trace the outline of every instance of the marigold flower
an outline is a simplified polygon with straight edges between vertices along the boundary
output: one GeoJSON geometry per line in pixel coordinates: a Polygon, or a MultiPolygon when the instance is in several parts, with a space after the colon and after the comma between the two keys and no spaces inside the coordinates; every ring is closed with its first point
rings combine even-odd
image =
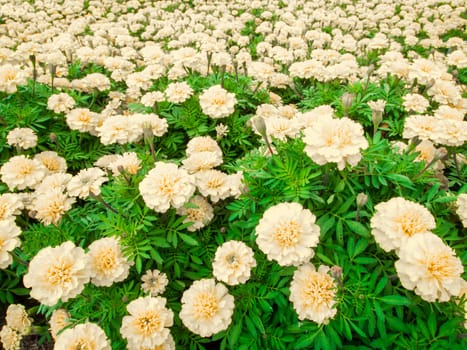
{"type": "Polygon", "coordinates": [[[266,210],[256,227],[256,241],[260,250],[266,254],[269,260],[275,260],[282,266],[299,265],[308,262],[314,255],[313,247],[316,247],[319,241],[320,231],[319,226],[315,224],[316,217],[308,209],[304,209],[300,203],[280,203],[266,210]]]}
{"type": "Polygon", "coordinates": [[[110,237],[106,237],[97,240],[90,244],[88,248],[89,267],[91,282],[92,283],[97,286],[111,286],[113,283],[120,282],[126,279],[129,273],[130,265],[129,261],[123,255],[122,249],[118,238],[110,237]]]}
{"type": "Polygon", "coordinates": [[[19,247],[21,243],[18,237],[21,233],[21,229],[17,226],[13,218],[10,218],[6,220],[0,220],[0,269],[5,269],[11,264],[13,260],[9,252],[13,251],[17,247],[19,247]]]}
{"type": "Polygon", "coordinates": [[[71,328],[66,329],[57,336],[54,348],[56,350],[81,349],[104,350],[111,350],[110,343],[105,333],[97,324],[86,322],[86,323],[77,325],[71,328]]]}
{"type": "Polygon", "coordinates": [[[395,197],[386,202],[381,202],[375,206],[375,213],[371,219],[370,224],[372,229],[372,233],[377,243],[387,252],[394,250],[398,251],[405,243],[408,238],[418,233],[427,232],[435,228],[436,226],[435,220],[431,213],[422,205],[405,199],[401,197],[395,197]]]}
{"type": "Polygon", "coordinates": [[[453,296],[458,296],[461,291],[464,282],[462,275],[464,269],[461,260],[455,256],[454,250],[448,246],[444,244],[441,238],[430,232],[426,232],[413,235],[401,246],[399,253],[399,259],[395,264],[396,271],[400,279],[402,285],[407,289],[412,290],[423,299],[429,302],[439,301],[440,302],[448,301],[453,296]]]}
{"type": "Polygon", "coordinates": [[[235,285],[245,283],[250,278],[251,268],[256,267],[256,261],[254,258],[254,251],[244,243],[240,241],[233,240],[224,243],[217,248],[212,265],[213,267],[213,274],[216,279],[230,285],[235,285]]]}
{"type": "Polygon", "coordinates": [[[237,101],[234,94],[229,92],[224,89],[219,85],[215,85],[206,90],[199,96],[199,100],[203,113],[214,119],[224,118],[230,116],[234,111],[237,101]]]}
{"type": "Polygon", "coordinates": [[[335,307],[337,286],[335,280],[329,274],[330,269],[328,266],[320,265],[317,271],[313,265],[309,263],[298,267],[294,274],[290,289],[290,300],[293,304],[293,306],[297,313],[300,320],[308,319],[320,324],[326,324],[336,315],[337,311],[335,307]]]}
{"type": "Polygon", "coordinates": [[[84,285],[89,282],[88,260],[83,249],[75,246],[72,242],[68,241],[56,247],[47,247],[40,250],[34,258],[30,261],[28,273],[23,278],[23,282],[26,288],[31,288],[30,296],[46,306],[53,306],[60,300],[64,302],[78,295],[84,289],[84,285]]]}
{"type": "Polygon", "coordinates": [[[221,331],[227,329],[231,322],[234,308],[234,298],[228,292],[227,288],[221,283],[216,283],[214,279],[202,279],[196,281],[184,292],[181,300],[182,306],[179,316],[183,323],[190,331],[203,337],[208,337],[221,331]]]}
{"type": "Polygon", "coordinates": [[[149,172],[139,185],[139,190],[147,206],[157,212],[165,213],[171,206],[178,208],[184,205],[191,197],[196,189],[192,177],[185,170],[178,168],[176,164],[160,162],[155,162],[155,168],[149,171],[149,172]]]}
{"type": "Polygon", "coordinates": [[[14,128],[8,132],[7,137],[7,144],[19,147],[23,149],[27,149],[35,147],[37,143],[38,138],[36,134],[33,129],[27,128],[14,128]]]}
{"type": "Polygon", "coordinates": [[[148,296],[146,297],[141,297],[129,303],[127,307],[128,315],[123,317],[120,332],[123,338],[127,339],[129,350],[138,350],[142,348],[148,348],[152,349],[163,344],[170,335],[169,327],[173,326],[173,312],[166,308],[166,299],[162,297],[154,297],[148,296]]]}
{"type": "Polygon", "coordinates": [[[157,270],[149,270],[143,275],[141,279],[143,283],[142,283],[141,287],[143,291],[154,297],[163,293],[164,293],[165,289],[169,282],[166,274],[161,272],[157,270]]]}
{"type": "Polygon", "coordinates": [[[322,165],[332,162],[337,164],[338,169],[342,171],[347,163],[354,167],[359,162],[362,156],[360,150],[368,148],[368,143],[363,134],[363,129],[361,125],[346,117],[340,119],[328,118],[320,119],[304,130],[305,153],[317,164],[322,165]]]}

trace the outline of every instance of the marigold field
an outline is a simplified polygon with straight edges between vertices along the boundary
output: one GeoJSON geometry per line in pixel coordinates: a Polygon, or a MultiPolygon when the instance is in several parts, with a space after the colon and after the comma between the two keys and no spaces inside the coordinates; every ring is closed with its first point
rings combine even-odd
{"type": "Polygon", "coordinates": [[[0,349],[172,350],[399,349],[467,349],[467,230],[467,28],[467,6],[464,0],[333,0],[329,1],[283,0],[170,0],[0,0],[0,349]]]}

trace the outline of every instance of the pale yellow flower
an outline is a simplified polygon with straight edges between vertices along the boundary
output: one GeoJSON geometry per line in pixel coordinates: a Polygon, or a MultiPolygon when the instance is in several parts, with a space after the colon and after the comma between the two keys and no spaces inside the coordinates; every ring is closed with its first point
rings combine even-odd
{"type": "Polygon", "coordinates": [[[20,304],[10,304],[7,309],[5,320],[7,325],[16,331],[21,335],[25,335],[29,333],[32,323],[31,317],[29,318],[24,305],[20,304]]]}
{"type": "Polygon", "coordinates": [[[461,292],[464,281],[461,276],[464,270],[461,260],[455,254],[454,250],[448,246],[444,244],[441,238],[430,232],[425,232],[416,234],[407,239],[405,243],[401,246],[399,253],[399,259],[395,264],[396,270],[401,282],[402,286],[413,291],[423,299],[429,302],[433,302],[437,301],[442,302],[448,301],[453,296],[458,296],[461,292]]]}
{"type": "Polygon", "coordinates": [[[314,255],[313,247],[316,247],[319,241],[320,231],[319,226],[315,224],[316,217],[308,209],[304,209],[300,203],[280,203],[269,208],[265,211],[256,228],[256,241],[260,250],[266,254],[269,260],[275,260],[282,266],[299,265],[308,262],[314,255]]]}
{"type": "Polygon", "coordinates": [[[401,197],[395,197],[387,201],[375,205],[375,213],[370,221],[371,231],[380,247],[387,252],[394,250],[398,251],[405,243],[408,238],[418,233],[428,232],[436,227],[435,219],[431,213],[425,207],[418,203],[407,200],[401,197]]]}
{"type": "Polygon", "coordinates": [[[177,214],[183,216],[187,216],[182,223],[193,223],[186,229],[191,232],[199,230],[209,224],[214,217],[213,208],[205,198],[199,195],[195,195],[187,204],[177,209],[177,214]]]}
{"type": "Polygon", "coordinates": [[[223,118],[230,116],[234,112],[237,101],[234,94],[229,92],[224,89],[219,85],[215,85],[206,90],[199,96],[199,100],[203,113],[214,119],[223,118]]]}
{"type": "Polygon", "coordinates": [[[208,337],[221,331],[227,329],[231,322],[234,308],[234,298],[228,292],[227,288],[221,283],[216,283],[214,279],[203,279],[192,282],[194,283],[184,292],[181,300],[182,306],[179,316],[183,323],[190,331],[203,337],[208,337]]]}
{"type": "Polygon", "coordinates": [[[89,250],[87,254],[89,261],[88,267],[92,283],[97,286],[110,286],[114,283],[123,281],[128,277],[130,266],[131,265],[127,258],[123,256],[122,248],[118,239],[113,237],[104,237],[91,243],[88,248],[89,250]]]}
{"type": "Polygon", "coordinates": [[[22,231],[16,224],[13,217],[5,220],[0,220],[0,269],[5,269],[11,264],[13,260],[10,254],[15,248],[21,245],[19,238],[18,238],[22,231]]]}
{"type": "Polygon", "coordinates": [[[142,283],[141,287],[143,291],[151,296],[156,296],[164,293],[165,289],[169,282],[166,274],[161,272],[157,270],[149,270],[143,275],[141,279],[143,283],[142,283]]]}
{"type": "Polygon", "coordinates": [[[47,173],[46,168],[37,160],[27,158],[23,155],[21,155],[12,157],[0,167],[0,172],[1,180],[6,183],[10,190],[17,188],[19,190],[23,190],[27,188],[33,188],[40,183],[47,173]]]}
{"type": "Polygon", "coordinates": [[[111,350],[110,342],[104,332],[97,324],[86,322],[86,323],[77,325],[71,328],[66,329],[57,336],[54,348],[56,350],[83,349],[98,350],[111,350]]]}
{"type": "Polygon", "coordinates": [[[64,302],[78,295],[84,289],[84,285],[89,282],[89,276],[88,261],[85,253],[83,249],[75,246],[72,242],[68,241],[56,247],[46,247],[39,251],[34,258],[30,261],[28,273],[23,278],[23,282],[26,288],[31,288],[30,295],[41,303],[48,306],[53,306],[60,300],[64,302]]]}
{"type": "Polygon", "coordinates": [[[163,344],[167,340],[170,335],[169,327],[173,326],[173,313],[170,309],[166,308],[166,299],[161,297],[154,297],[148,296],[146,297],[141,297],[129,303],[127,307],[128,315],[123,317],[120,332],[123,338],[127,340],[129,350],[138,350],[142,348],[148,348],[152,349],[163,344]]]}
{"type": "Polygon", "coordinates": [[[297,313],[300,320],[308,319],[320,324],[326,324],[336,315],[337,311],[335,307],[337,286],[335,281],[329,274],[330,269],[328,266],[320,265],[317,271],[313,265],[309,263],[298,267],[294,274],[290,287],[290,300],[293,304],[293,306],[297,313]]]}
{"type": "Polygon", "coordinates": [[[30,128],[14,128],[8,132],[7,137],[7,144],[19,147],[23,149],[27,149],[35,147],[37,144],[38,138],[35,132],[30,128]]]}
{"type": "Polygon", "coordinates": [[[49,321],[50,328],[49,329],[53,339],[56,339],[59,332],[63,329],[70,324],[70,314],[64,309],[60,308],[53,311],[49,321]]]}
{"type": "Polygon", "coordinates": [[[254,258],[254,251],[244,243],[240,241],[233,240],[224,243],[217,248],[212,265],[213,267],[213,274],[216,279],[230,285],[244,284],[250,277],[251,269],[256,266],[256,261],[254,258]]]}

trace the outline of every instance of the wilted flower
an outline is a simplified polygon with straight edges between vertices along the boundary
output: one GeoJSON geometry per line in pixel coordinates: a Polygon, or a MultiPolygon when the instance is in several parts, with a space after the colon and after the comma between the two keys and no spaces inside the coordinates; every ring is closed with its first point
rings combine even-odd
{"type": "Polygon", "coordinates": [[[184,292],[181,300],[182,306],[179,316],[183,323],[190,331],[203,337],[208,337],[221,331],[226,329],[231,324],[234,307],[234,298],[228,292],[227,288],[221,283],[216,283],[214,279],[202,279],[196,281],[184,292]]]}
{"type": "Polygon", "coordinates": [[[29,333],[32,323],[31,319],[29,318],[24,305],[20,304],[10,304],[7,309],[6,314],[5,320],[7,325],[16,331],[21,335],[25,335],[29,333]]]}

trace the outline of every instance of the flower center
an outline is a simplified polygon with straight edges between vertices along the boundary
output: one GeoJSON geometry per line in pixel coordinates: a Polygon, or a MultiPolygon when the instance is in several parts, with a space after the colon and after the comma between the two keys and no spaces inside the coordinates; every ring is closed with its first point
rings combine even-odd
{"type": "Polygon", "coordinates": [[[160,315],[154,312],[146,312],[141,316],[135,319],[135,325],[139,332],[145,336],[149,336],[153,335],[161,330],[162,326],[162,321],[161,323],[160,315]]]}
{"type": "Polygon", "coordinates": [[[113,269],[115,267],[116,263],[116,255],[113,249],[111,248],[103,248],[105,249],[101,249],[98,255],[99,257],[96,261],[95,265],[96,269],[97,270],[101,273],[103,273],[113,269]]]}
{"type": "Polygon", "coordinates": [[[46,158],[42,160],[42,162],[47,169],[52,172],[58,171],[59,169],[59,164],[55,159],[51,158],[46,158]]]}
{"type": "Polygon", "coordinates": [[[208,187],[212,189],[221,187],[222,186],[224,182],[222,178],[218,177],[214,177],[216,178],[211,178],[207,183],[208,187]]]}
{"type": "Polygon", "coordinates": [[[174,185],[175,181],[174,180],[170,180],[167,176],[164,176],[159,183],[158,189],[159,191],[160,192],[167,196],[171,196],[174,192],[174,185]]]}
{"type": "Polygon", "coordinates": [[[459,274],[458,263],[457,259],[447,252],[441,252],[433,257],[431,260],[426,262],[427,270],[430,276],[437,280],[441,280],[446,278],[453,277],[457,276],[459,274]]]}
{"type": "Polygon", "coordinates": [[[283,223],[279,224],[275,231],[274,238],[279,245],[283,248],[288,248],[294,246],[298,241],[300,237],[301,233],[300,225],[294,221],[283,222],[283,223]]]}
{"type": "Polygon", "coordinates": [[[95,349],[95,345],[94,342],[91,341],[91,342],[86,339],[83,339],[81,338],[74,343],[70,349],[73,350],[93,350],[95,349]]]}
{"type": "Polygon", "coordinates": [[[195,318],[199,320],[200,319],[208,320],[214,316],[218,311],[218,301],[214,294],[208,293],[200,293],[197,298],[194,304],[195,318]]]}
{"type": "Polygon", "coordinates": [[[31,164],[23,164],[20,166],[19,173],[22,175],[28,175],[32,173],[33,167],[31,164]]]}
{"type": "Polygon", "coordinates": [[[72,279],[72,264],[68,261],[62,261],[48,268],[46,275],[46,280],[54,286],[63,286],[66,284],[71,283],[72,279]]]}
{"type": "Polygon", "coordinates": [[[409,213],[405,213],[395,220],[400,226],[401,231],[402,230],[403,234],[409,237],[417,233],[424,232],[427,230],[426,224],[421,220],[420,216],[409,213]]]}
{"type": "Polygon", "coordinates": [[[314,272],[309,275],[305,285],[302,291],[302,299],[307,306],[330,305],[334,299],[335,295],[335,285],[332,279],[329,275],[314,272]]]}

